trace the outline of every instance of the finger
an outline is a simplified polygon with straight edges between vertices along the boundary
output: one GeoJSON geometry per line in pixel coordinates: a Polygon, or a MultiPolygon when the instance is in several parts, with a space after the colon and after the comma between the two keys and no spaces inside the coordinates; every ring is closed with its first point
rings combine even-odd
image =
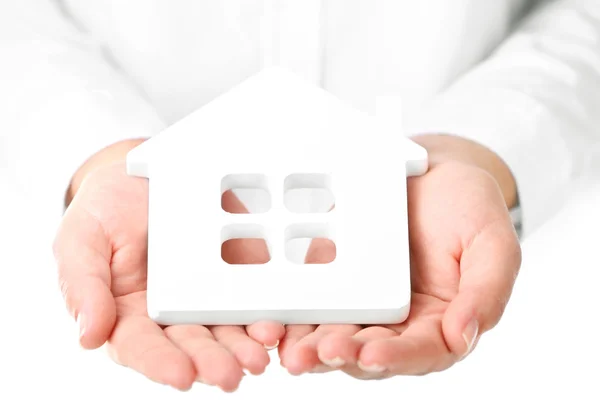
{"type": "Polygon", "coordinates": [[[322,339],[331,334],[342,337],[350,337],[360,330],[360,326],[356,325],[321,325],[300,339],[292,346],[288,350],[286,361],[286,368],[293,374],[302,374],[313,370],[318,367],[321,372],[325,370],[320,368],[322,363],[331,368],[339,368],[350,358],[354,356],[348,349],[344,349],[335,356],[320,358],[318,351],[319,344],[322,339]]]}
{"type": "MultiPolygon", "coordinates": [[[[292,325],[286,327],[286,332],[283,340],[279,348],[279,353],[282,365],[286,367],[291,374],[296,375],[305,372],[313,363],[312,367],[319,363],[318,356],[316,362],[310,359],[303,359],[304,355],[294,356],[294,346],[303,338],[318,329],[316,325],[292,325]]],[[[325,239],[317,238],[312,240],[304,260],[306,264],[331,262],[335,257],[335,246],[332,241],[325,239]]]]}
{"type": "Polygon", "coordinates": [[[489,225],[477,234],[470,244],[463,252],[460,262],[461,276],[458,294],[450,304],[443,318],[443,331],[450,348],[455,354],[464,357],[471,351],[481,334],[495,326],[500,319],[509,300],[521,263],[521,252],[518,240],[511,223],[508,219],[498,221],[489,225]]]}
{"type": "MultiPolygon", "coordinates": [[[[236,356],[241,365],[252,373],[259,374],[263,372],[269,361],[268,354],[264,351],[264,347],[275,348],[286,331],[284,326],[278,323],[265,321],[250,325],[244,333],[243,328],[217,327],[212,329],[213,334],[236,356]],[[256,342],[263,344],[259,347],[256,342]],[[248,335],[257,341],[250,339],[248,335]]],[[[232,264],[261,264],[269,261],[270,257],[266,242],[262,239],[234,239],[224,243],[222,249],[222,256],[225,261],[232,264]]],[[[222,199],[222,208],[226,211],[232,213],[248,213],[247,208],[231,190],[224,192],[222,199]]]]}
{"type": "Polygon", "coordinates": [[[109,341],[109,352],[113,360],[142,374],[156,382],[174,387],[181,390],[188,390],[193,384],[196,374],[192,360],[166,337],[162,329],[147,317],[136,315],[120,316],[109,341]]]}
{"type": "Polygon", "coordinates": [[[324,364],[333,366],[354,377],[364,379],[371,375],[360,369],[357,364],[360,352],[364,344],[370,340],[387,338],[398,334],[394,331],[385,327],[377,326],[368,327],[363,329],[359,326],[355,326],[355,329],[344,334],[337,332],[332,332],[323,337],[320,341],[317,349],[319,358],[324,364]]]}
{"type": "Polygon", "coordinates": [[[226,348],[235,356],[239,364],[243,368],[247,370],[254,375],[262,374],[265,370],[270,360],[267,352],[263,345],[260,344],[248,336],[243,326],[215,326],[209,328],[215,339],[226,348]]]}
{"type": "Polygon", "coordinates": [[[281,365],[288,369],[289,372],[293,374],[297,367],[288,363],[293,361],[288,355],[293,348],[295,344],[307,335],[315,331],[317,327],[316,325],[289,325],[285,327],[286,332],[278,348],[279,356],[281,361],[281,365]]]}
{"type": "Polygon", "coordinates": [[[327,364],[327,360],[336,360],[340,363],[340,359],[344,361],[343,365],[347,366],[351,364],[356,364],[359,352],[365,342],[372,340],[391,337],[398,334],[394,331],[383,326],[374,326],[361,329],[360,325],[349,325],[352,329],[348,328],[346,332],[333,331],[324,337],[320,342],[318,347],[319,359],[327,364]]]}
{"type": "MultiPolygon", "coordinates": [[[[337,331],[342,337],[351,335],[360,330],[360,327],[355,325],[321,325],[318,328],[312,325],[305,325],[303,326],[293,326],[289,327],[285,337],[285,342],[281,348],[280,355],[282,362],[291,374],[295,375],[310,371],[325,371],[338,365],[343,364],[343,360],[334,358],[326,359],[324,365],[319,357],[317,349],[319,341],[330,333],[337,331]],[[323,369],[323,365],[327,367],[323,369]]],[[[332,262],[335,258],[336,250],[334,242],[325,238],[314,238],[310,244],[305,259],[305,264],[323,264],[332,262]]],[[[333,205],[330,209],[334,209],[333,205]]]]}
{"type": "Polygon", "coordinates": [[[224,242],[221,247],[222,259],[229,264],[264,264],[269,261],[270,257],[268,248],[264,239],[244,238],[242,239],[231,239],[224,242]]]}
{"type": "Polygon", "coordinates": [[[58,269],[58,275],[62,294],[70,314],[78,321],[80,332],[80,342],[83,347],[89,349],[98,348],[106,342],[113,328],[116,318],[116,308],[113,296],[110,289],[111,278],[109,265],[112,253],[111,247],[102,227],[98,221],[75,204],[65,213],[53,244],[53,250],[58,269]]]}
{"type": "Polygon", "coordinates": [[[276,348],[284,336],[286,331],[284,325],[278,322],[266,321],[261,321],[246,327],[246,331],[249,336],[269,350],[276,348]]]}
{"type": "MultiPolygon", "coordinates": [[[[335,244],[332,240],[324,238],[313,238],[307,250],[305,258],[305,264],[325,264],[330,263],[334,261],[336,257],[336,248],[335,244]]],[[[332,211],[335,207],[335,203],[329,207],[329,211],[332,211]]]]}
{"type": "Polygon", "coordinates": [[[370,326],[361,330],[354,335],[355,338],[359,340],[364,342],[379,339],[388,338],[399,334],[395,331],[386,327],[380,326],[370,326]]]}
{"type": "Polygon", "coordinates": [[[233,354],[222,345],[217,342],[208,328],[198,325],[176,325],[165,328],[165,335],[192,359],[197,374],[195,379],[206,384],[220,387],[224,392],[232,392],[237,389],[244,375],[242,368],[233,354]]]}
{"type": "MultiPolygon", "coordinates": [[[[263,264],[269,261],[270,257],[268,247],[264,239],[243,238],[245,239],[232,239],[223,243],[221,251],[223,260],[230,264],[263,264]]],[[[221,201],[223,210],[230,213],[243,214],[249,212],[245,206],[231,190],[223,193],[221,201]]]]}
{"type": "Polygon", "coordinates": [[[324,238],[316,238],[311,240],[305,259],[305,264],[325,264],[330,263],[334,261],[336,257],[336,248],[335,244],[332,240],[324,238]]]}
{"type": "Polygon", "coordinates": [[[386,338],[373,339],[366,342],[361,349],[357,363],[358,367],[366,373],[376,374],[380,376],[403,375],[421,375],[446,369],[455,361],[456,357],[447,347],[444,341],[440,320],[430,319],[412,324],[404,333],[386,338]]]}
{"type": "MultiPolygon", "coordinates": [[[[261,264],[267,262],[270,258],[268,248],[264,239],[234,239],[224,243],[222,249],[223,259],[227,262],[233,264],[261,264]]],[[[283,325],[278,323],[267,321],[262,321],[247,327],[247,333],[254,339],[265,346],[270,349],[278,346],[279,342],[285,333],[285,329],[283,325]]],[[[226,211],[232,213],[248,213],[247,208],[231,190],[224,192],[222,199],[222,208],[226,211]]]]}
{"type": "Polygon", "coordinates": [[[332,332],[321,339],[317,346],[317,352],[319,360],[324,364],[332,368],[347,368],[356,364],[358,355],[363,343],[362,341],[357,339],[351,334],[344,334],[336,332],[332,332]]]}

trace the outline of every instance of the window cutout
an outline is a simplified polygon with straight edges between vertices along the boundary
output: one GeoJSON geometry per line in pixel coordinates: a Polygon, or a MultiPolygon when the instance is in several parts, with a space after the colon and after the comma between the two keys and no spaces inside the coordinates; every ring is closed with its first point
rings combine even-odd
{"type": "Polygon", "coordinates": [[[247,264],[267,264],[270,260],[270,252],[265,230],[261,225],[255,224],[235,224],[222,227],[221,238],[221,259],[228,264],[234,265],[247,264]]]}
{"type": "Polygon", "coordinates": [[[289,211],[296,213],[326,213],[331,211],[335,202],[335,198],[332,188],[332,181],[330,175],[317,173],[307,173],[305,174],[292,174],[286,177],[284,183],[284,204],[289,211]]]}
{"type": "Polygon", "coordinates": [[[336,247],[330,227],[326,224],[314,223],[312,224],[297,224],[289,226],[285,232],[285,253],[288,261],[298,264],[328,264],[334,261],[336,257],[336,247]]]}
{"type": "Polygon", "coordinates": [[[254,213],[252,214],[264,213],[270,210],[271,206],[271,196],[268,189],[268,181],[266,176],[261,174],[230,174],[222,178],[221,183],[221,208],[228,213],[237,214],[254,213]]]}

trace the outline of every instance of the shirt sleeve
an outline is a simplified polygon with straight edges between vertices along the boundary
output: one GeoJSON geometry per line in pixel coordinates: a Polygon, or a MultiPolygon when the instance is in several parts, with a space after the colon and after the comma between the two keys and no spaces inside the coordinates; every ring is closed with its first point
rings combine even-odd
{"type": "Polygon", "coordinates": [[[593,157],[599,155],[600,137],[600,2],[596,0],[558,0],[541,2],[523,19],[494,53],[455,82],[429,104],[410,131],[454,134],[481,143],[497,153],[508,165],[516,179],[521,212],[521,235],[526,236],[535,231],[557,213],[563,205],[575,180],[593,168],[593,157]]]}
{"type": "Polygon", "coordinates": [[[140,91],[105,56],[105,51],[93,38],[77,28],[58,8],[55,1],[21,0],[0,2],[0,103],[2,119],[0,133],[0,168],[20,184],[20,189],[37,200],[40,207],[56,213],[63,213],[65,194],[73,174],[92,154],[111,144],[124,139],[152,136],[164,128],[163,122],[140,91]]]}

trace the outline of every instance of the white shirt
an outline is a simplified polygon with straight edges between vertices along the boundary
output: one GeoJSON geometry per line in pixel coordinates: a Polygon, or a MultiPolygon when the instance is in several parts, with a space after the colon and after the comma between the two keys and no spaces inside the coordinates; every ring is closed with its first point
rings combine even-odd
{"type": "Polygon", "coordinates": [[[598,151],[600,140],[600,2],[596,0],[529,1],[525,0],[230,0],[226,1],[162,0],[20,0],[0,3],[0,110],[2,117],[0,164],[23,185],[25,190],[43,200],[40,206],[62,207],[64,192],[73,173],[91,154],[120,139],[152,136],[269,64],[285,66],[362,110],[395,119],[402,134],[429,132],[451,133],[475,140],[497,152],[509,165],[517,181],[525,233],[533,231],[558,211],[572,182],[593,165],[589,162],[598,151]]]}

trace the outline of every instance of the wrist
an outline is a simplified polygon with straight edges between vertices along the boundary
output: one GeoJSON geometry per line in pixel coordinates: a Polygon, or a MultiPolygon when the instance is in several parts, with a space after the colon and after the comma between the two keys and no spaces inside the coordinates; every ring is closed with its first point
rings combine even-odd
{"type": "Polygon", "coordinates": [[[517,205],[517,188],[515,179],[507,164],[494,152],[486,147],[468,139],[458,136],[439,134],[421,134],[410,137],[412,140],[423,147],[428,151],[429,162],[431,167],[448,162],[458,162],[471,165],[480,168],[489,174],[494,178],[501,190],[506,204],[509,209],[517,205]]]}
{"type": "Polygon", "coordinates": [[[130,139],[117,142],[100,150],[93,155],[74,173],[67,191],[65,202],[67,206],[68,206],[79,189],[82,183],[88,175],[99,168],[112,164],[125,161],[128,152],[146,140],[144,137],[139,139],[130,139]]]}

